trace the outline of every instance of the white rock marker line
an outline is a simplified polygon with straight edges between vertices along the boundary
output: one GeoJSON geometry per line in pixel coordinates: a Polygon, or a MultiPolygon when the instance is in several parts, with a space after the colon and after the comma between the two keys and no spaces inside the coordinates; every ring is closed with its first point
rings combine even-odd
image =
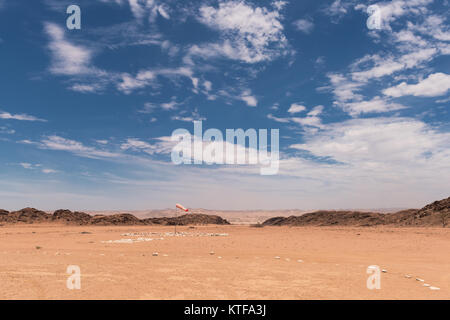
{"type": "Polygon", "coordinates": [[[424,280],[420,278],[416,278],[416,281],[424,282],[424,280]]]}
{"type": "Polygon", "coordinates": [[[430,288],[429,286],[430,290],[440,290],[440,288],[438,287],[430,286],[430,288]]]}

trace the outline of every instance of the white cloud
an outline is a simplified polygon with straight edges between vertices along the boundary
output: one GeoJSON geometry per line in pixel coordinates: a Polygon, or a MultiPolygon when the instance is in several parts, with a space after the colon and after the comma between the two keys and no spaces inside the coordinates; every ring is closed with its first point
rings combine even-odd
{"type": "Polygon", "coordinates": [[[347,75],[338,73],[328,74],[330,81],[332,90],[335,96],[336,100],[334,104],[340,107],[351,115],[356,116],[363,113],[377,113],[398,110],[407,108],[400,104],[391,102],[384,98],[377,96],[367,99],[360,93],[362,89],[377,80],[414,68],[421,68],[425,62],[427,62],[434,58],[438,53],[438,49],[426,47],[415,50],[408,48],[408,52],[397,56],[393,55],[381,55],[377,54],[364,56],[350,65],[350,71],[347,75]]]}
{"type": "Polygon", "coordinates": [[[307,19],[299,19],[293,22],[294,27],[297,29],[297,30],[307,34],[311,33],[314,28],[314,24],[311,20],[307,19]]]}
{"type": "Polygon", "coordinates": [[[424,123],[420,121],[408,118],[373,118],[371,119],[356,119],[327,126],[318,134],[307,138],[307,142],[303,144],[291,145],[292,148],[310,151],[314,155],[322,157],[329,157],[341,163],[352,165],[355,169],[362,170],[370,167],[384,170],[385,174],[389,173],[396,174],[396,172],[382,168],[387,165],[398,167],[411,168],[419,164],[431,163],[436,161],[435,165],[444,165],[448,166],[450,154],[450,146],[449,133],[440,133],[433,130],[424,123]]]}
{"type": "Polygon", "coordinates": [[[407,108],[406,106],[396,103],[390,102],[378,96],[376,96],[370,100],[364,101],[360,101],[342,104],[343,109],[347,112],[352,116],[356,116],[365,113],[380,113],[393,111],[407,108]]]}
{"type": "Polygon", "coordinates": [[[253,96],[250,90],[247,90],[243,92],[240,97],[242,101],[244,101],[248,106],[252,107],[256,107],[258,103],[258,102],[255,96],[253,96]]]}
{"type": "Polygon", "coordinates": [[[172,116],[171,119],[177,121],[189,122],[198,121],[202,121],[207,120],[205,117],[201,116],[196,109],[189,114],[191,115],[186,115],[186,113],[187,112],[183,111],[178,115],[172,116]]]}
{"type": "Polygon", "coordinates": [[[428,76],[428,78],[422,80],[416,84],[412,84],[408,85],[405,81],[396,86],[384,90],[383,93],[390,96],[395,97],[399,97],[407,95],[419,96],[428,97],[432,97],[444,95],[450,90],[450,75],[443,73],[435,73],[428,76]]]}
{"type": "Polygon", "coordinates": [[[40,169],[41,172],[47,174],[56,173],[59,171],[52,169],[46,168],[42,168],[42,165],[40,164],[35,164],[24,162],[20,163],[19,164],[19,165],[28,170],[33,170],[40,169]]]}
{"type": "Polygon", "coordinates": [[[325,7],[323,10],[327,15],[334,17],[340,18],[347,14],[347,13],[351,7],[352,7],[355,2],[354,0],[349,1],[347,0],[336,0],[330,5],[325,7]]]}
{"type": "Polygon", "coordinates": [[[29,163],[20,163],[21,166],[25,169],[33,169],[34,165],[29,163]]]}
{"type": "Polygon", "coordinates": [[[170,19],[169,10],[165,4],[160,4],[160,1],[154,0],[99,0],[102,2],[114,2],[121,5],[125,2],[127,2],[134,17],[140,22],[145,18],[148,17],[148,20],[152,22],[156,19],[158,15],[166,19],[170,19]]]}
{"type": "Polygon", "coordinates": [[[268,113],[267,118],[275,121],[281,123],[289,123],[290,121],[290,119],[288,118],[282,118],[271,115],[273,114],[269,114],[268,113]]]}
{"type": "Polygon", "coordinates": [[[43,138],[37,145],[41,148],[45,149],[65,151],[70,152],[82,157],[93,158],[112,158],[119,157],[120,154],[108,151],[97,149],[93,147],[86,146],[80,142],[73,140],[63,138],[59,136],[54,135],[43,138]]]}
{"type": "Polygon", "coordinates": [[[119,147],[123,150],[129,150],[138,151],[146,153],[150,155],[159,154],[169,154],[177,143],[171,140],[171,137],[160,137],[155,139],[156,142],[152,144],[142,140],[135,138],[130,138],[124,143],[119,147]]]}
{"type": "Polygon", "coordinates": [[[131,139],[127,139],[127,142],[122,144],[121,147],[122,150],[130,150],[128,149],[135,150],[141,150],[149,154],[154,154],[156,150],[156,146],[150,144],[141,140],[134,138],[129,138],[131,139]]]}
{"type": "Polygon", "coordinates": [[[359,68],[363,64],[371,63],[373,66],[367,69],[354,71],[351,74],[352,79],[361,82],[366,82],[374,78],[379,78],[390,75],[403,70],[419,67],[421,63],[429,61],[439,52],[434,48],[424,48],[422,49],[413,51],[395,58],[391,56],[383,57],[379,55],[368,55],[352,64],[354,70],[359,68]]]}
{"type": "Polygon", "coordinates": [[[297,123],[303,126],[319,127],[320,128],[322,126],[320,117],[315,116],[306,116],[308,117],[299,118],[301,117],[296,117],[290,118],[291,121],[295,123],[297,123]]]}
{"type": "Polygon", "coordinates": [[[14,129],[10,129],[10,128],[4,126],[0,126],[0,134],[14,134],[16,131],[14,129]]]}
{"type": "Polygon", "coordinates": [[[10,119],[14,120],[25,121],[36,121],[45,122],[48,120],[41,119],[34,116],[29,115],[25,114],[12,114],[8,112],[0,111],[0,119],[5,119],[10,120],[10,119]]]}
{"type": "Polygon", "coordinates": [[[46,168],[45,168],[41,170],[43,174],[44,173],[47,174],[55,173],[59,172],[57,170],[46,168]]]}
{"type": "Polygon", "coordinates": [[[118,90],[128,94],[137,89],[143,88],[147,86],[155,85],[158,76],[162,76],[170,79],[175,82],[179,77],[185,77],[191,80],[192,83],[195,89],[198,84],[198,79],[193,76],[193,72],[190,68],[184,67],[177,68],[164,68],[148,70],[142,70],[137,73],[135,77],[127,73],[121,74],[121,81],[118,82],[117,85],[118,90]]]}
{"type": "Polygon", "coordinates": [[[288,113],[295,114],[293,113],[298,113],[302,112],[306,110],[306,107],[302,105],[295,103],[293,103],[288,110],[288,113]]]}
{"type": "Polygon", "coordinates": [[[438,40],[443,41],[450,41],[450,29],[446,20],[448,18],[433,14],[427,17],[424,23],[419,25],[415,25],[411,24],[410,27],[414,30],[419,32],[423,34],[431,36],[438,40]]]}
{"type": "MultiPolygon", "coordinates": [[[[378,6],[381,23],[381,28],[387,30],[391,30],[391,25],[394,21],[403,16],[424,15],[428,13],[427,5],[431,4],[434,0],[390,0],[392,1],[387,1],[372,3],[378,6]]],[[[357,10],[361,10],[366,12],[368,6],[364,4],[359,4],[354,8],[357,10]]]]}
{"type": "Polygon", "coordinates": [[[207,80],[203,82],[204,88],[205,86],[206,91],[211,91],[212,87],[212,83],[211,81],[207,81],[207,80]]]}
{"type": "Polygon", "coordinates": [[[220,31],[225,39],[222,43],[213,43],[191,47],[188,55],[184,61],[191,61],[191,56],[216,57],[223,56],[230,59],[239,60],[249,63],[255,63],[272,59],[283,53],[287,46],[287,41],[283,33],[283,27],[280,21],[282,18],[278,8],[272,11],[264,7],[253,7],[241,1],[220,1],[218,7],[214,7],[205,5],[200,8],[199,13],[198,20],[213,29],[220,31]]]}
{"type": "Polygon", "coordinates": [[[314,107],[312,110],[307,113],[308,116],[313,117],[320,115],[323,111],[324,107],[321,105],[317,105],[319,106],[314,107]]]}
{"type": "Polygon", "coordinates": [[[74,84],[70,89],[77,92],[86,93],[92,93],[96,92],[101,89],[100,88],[98,85],[92,84],[74,84]]]}
{"type": "Polygon", "coordinates": [[[56,24],[48,22],[44,24],[45,30],[50,39],[49,48],[52,54],[52,64],[50,68],[50,71],[55,74],[68,75],[75,75],[88,74],[94,72],[90,65],[92,54],[91,50],[79,45],[74,45],[65,39],[64,29],[60,26],[56,24]]]}
{"type": "MultiPolygon", "coordinates": [[[[287,123],[292,122],[298,124],[302,126],[310,127],[321,128],[322,126],[321,120],[319,116],[323,111],[323,106],[319,105],[308,112],[306,117],[290,117],[282,118],[276,117],[271,114],[268,115],[267,118],[275,121],[281,123],[287,123]]],[[[294,113],[303,111],[307,108],[301,105],[293,104],[287,112],[294,113]]]]}
{"type": "Polygon", "coordinates": [[[149,102],[145,103],[143,109],[139,110],[140,113],[153,113],[155,110],[160,109],[167,111],[176,110],[180,104],[176,101],[176,97],[172,97],[171,101],[158,104],[149,102]]]}

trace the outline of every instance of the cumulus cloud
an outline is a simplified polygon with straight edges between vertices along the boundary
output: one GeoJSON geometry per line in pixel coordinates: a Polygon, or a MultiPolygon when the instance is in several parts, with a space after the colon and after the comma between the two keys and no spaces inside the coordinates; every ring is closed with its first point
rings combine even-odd
{"type": "Polygon", "coordinates": [[[258,103],[257,98],[253,95],[252,94],[250,90],[246,90],[241,94],[240,99],[245,102],[248,106],[252,107],[256,107],[258,103]]]}
{"type": "Polygon", "coordinates": [[[271,60],[283,53],[287,47],[287,40],[283,33],[283,26],[281,23],[280,5],[273,10],[263,7],[254,7],[241,1],[220,1],[218,7],[205,5],[200,8],[199,13],[198,20],[209,27],[220,32],[224,41],[217,43],[211,43],[200,45],[195,45],[191,47],[185,61],[192,61],[192,56],[215,57],[226,57],[230,59],[242,61],[248,63],[254,63],[271,60]]]}
{"type": "Polygon", "coordinates": [[[350,165],[355,169],[362,170],[371,168],[395,173],[395,171],[386,170],[385,165],[408,168],[412,172],[411,168],[428,163],[435,168],[439,166],[448,166],[450,158],[450,134],[437,132],[421,121],[409,118],[372,118],[370,119],[355,119],[340,123],[329,125],[318,133],[306,138],[306,143],[291,145],[291,148],[308,151],[316,156],[331,158],[337,162],[350,165]]]}
{"type": "Polygon", "coordinates": [[[288,110],[288,113],[295,114],[293,113],[298,113],[302,112],[306,110],[306,107],[302,105],[295,103],[293,103],[288,110]]]}
{"type": "Polygon", "coordinates": [[[386,89],[382,92],[386,95],[394,97],[399,97],[409,95],[415,96],[430,97],[441,96],[446,94],[450,89],[450,75],[443,73],[435,73],[430,75],[416,84],[407,84],[405,81],[396,86],[386,89]]]}

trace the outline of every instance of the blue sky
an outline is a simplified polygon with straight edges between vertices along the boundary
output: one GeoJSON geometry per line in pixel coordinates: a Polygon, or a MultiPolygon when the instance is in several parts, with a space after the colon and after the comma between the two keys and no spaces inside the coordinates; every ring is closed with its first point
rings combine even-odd
{"type": "Polygon", "coordinates": [[[359,1],[349,0],[317,1],[162,1],[155,0],[39,1],[0,1],[0,196],[0,208],[13,209],[29,206],[50,210],[60,208],[87,210],[166,208],[179,201],[189,207],[236,209],[284,209],[416,207],[448,196],[450,184],[450,60],[449,1],[426,0],[359,1]],[[171,134],[176,129],[185,128],[192,132],[194,120],[202,120],[204,129],[280,129],[280,168],[277,175],[261,176],[254,166],[175,165],[171,163],[171,134]],[[81,9],[81,30],[68,30],[66,7],[76,3],[81,9]],[[374,4],[380,9],[380,29],[369,30],[367,26],[367,7],[374,4]]]}

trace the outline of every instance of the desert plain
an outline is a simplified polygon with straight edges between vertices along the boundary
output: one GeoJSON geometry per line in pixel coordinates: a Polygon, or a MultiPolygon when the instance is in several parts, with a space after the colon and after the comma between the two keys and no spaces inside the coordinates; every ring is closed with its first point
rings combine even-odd
{"type": "Polygon", "coordinates": [[[384,226],[364,227],[335,226],[331,227],[308,227],[228,225],[178,226],[176,236],[172,226],[76,226],[43,223],[45,224],[5,224],[0,227],[0,299],[450,299],[450,230],[446,228],[388,227],[384,226]],[[369,265],[377,265],[386,272],[381,272],[380,289],[369,290],[366,283],[369,276],[366,271],[369,265]],[[81,289],[69,290],[66,285],[69,275],[66,271],[69,265],[80,266],[81,289]],[[432,291],[429,286],[440,289],[432,291]]]}

